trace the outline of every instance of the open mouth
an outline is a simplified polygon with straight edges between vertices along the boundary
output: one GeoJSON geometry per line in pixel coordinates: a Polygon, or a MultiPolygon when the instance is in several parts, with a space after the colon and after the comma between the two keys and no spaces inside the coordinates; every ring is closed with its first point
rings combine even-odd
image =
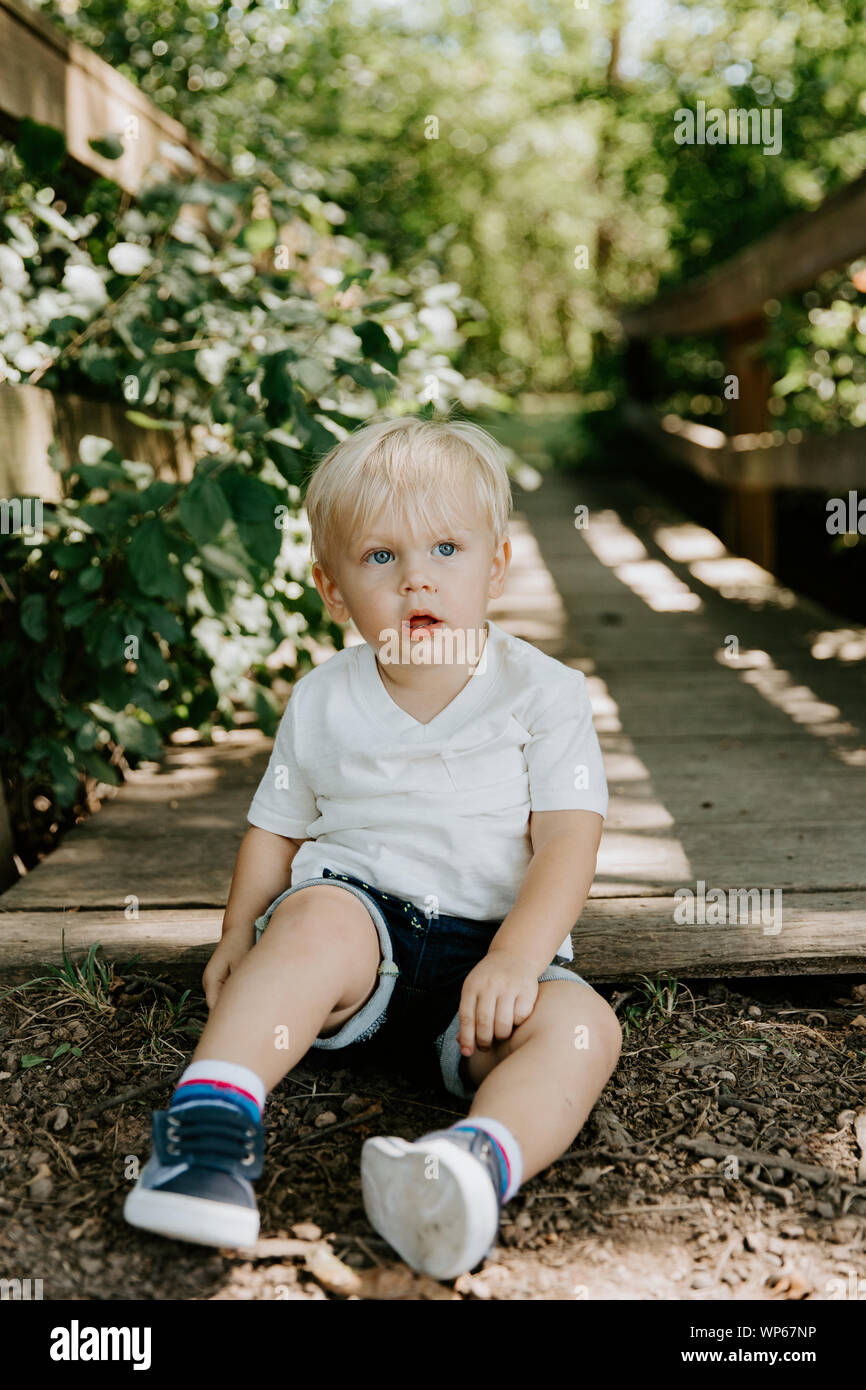
{"type": "Polygon", "coordinates": [[[411,633],[427,630],[432,630],[442,626],[442,621],[429,614],[420,614],[414,616],[407,620],[404,620],[404,626],[408,626],[411,633]]]}

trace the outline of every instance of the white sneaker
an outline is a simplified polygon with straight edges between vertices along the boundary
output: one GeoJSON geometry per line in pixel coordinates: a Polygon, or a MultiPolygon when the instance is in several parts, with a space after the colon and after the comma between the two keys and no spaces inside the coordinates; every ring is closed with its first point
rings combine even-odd
{"type": "Polygon", "coordinates": [[[502,1174],[494,1146],[488,1136],[479,1130],[436,1130],[411,1143],[398,1137],[379,1136],[366,1140],[361,1151],[361,1175],[364,1206],[369,1221],[412,1269],[439,1279],[451,1279],[475,1267],[496,1244],[502,1201],[502,1174]]]}

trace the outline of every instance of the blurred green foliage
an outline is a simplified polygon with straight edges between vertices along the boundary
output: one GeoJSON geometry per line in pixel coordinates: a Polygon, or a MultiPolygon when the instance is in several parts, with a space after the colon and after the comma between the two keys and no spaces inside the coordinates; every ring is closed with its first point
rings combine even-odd
{"type": "MultiPolygon", "coordinates": [[[[510,391],[619,387],[617,308],[691,279],[772,229],[789,213],[814,206],[866,168],[866,64],[862,0],[631,0],[587,0],[586,9],[557,0],[413,0],[362,6],[355,0],[179,0],[131,0],[119,13],[113,0],[45,0],[41,7],[138,84],[213,151],[243,170],[257,161],[334,205],[348,234],[363,233],[399,266],[425,242],[441,273],[482,307],[457,365],[510,391]],[[773,157],[754,145],[677,145],[674,114],[700,100],[711,106],[779,109],[782,116],[782,150],[773,157]]],[[[785,391],[783,425],[847,420],[864,398],[856,372],[841,375],[854,386],[822,397],[815,382],[828,364],[801,356],[820,349],[802,295],[784,307],[795,340],[790,351],[774,337],[772,365],[778,380],[806,367],[804,392],[785,391]]],[[[661,354],[671,396],[720,398],[717,380],[706,373],[679,378],[680,353],[672,343],[661,354]]]]}

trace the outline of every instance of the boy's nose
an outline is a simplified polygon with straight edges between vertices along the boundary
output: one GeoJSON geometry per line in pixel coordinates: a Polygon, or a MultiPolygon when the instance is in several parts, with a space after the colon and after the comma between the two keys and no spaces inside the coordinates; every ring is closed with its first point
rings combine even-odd
{"type": "Polygon", "coordinates": [[[405,596],[412,593],[431,592],[436,588],[423,570],[417,569],[407,574],[401,586],[401,591],[405,596]]]}

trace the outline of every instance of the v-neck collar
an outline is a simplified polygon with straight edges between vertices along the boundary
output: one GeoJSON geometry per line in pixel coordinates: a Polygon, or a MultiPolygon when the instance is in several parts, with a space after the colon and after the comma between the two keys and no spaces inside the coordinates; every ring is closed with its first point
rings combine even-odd
{"type": "Polygon", "coordinates": [[[486,698],[499,671],[501,630],[488,618],[485,622],[487,636],[481,657],[467,682],[452,700],[429,722],[421,723],[396,703],[386,689],[379,672],[374,648],[368,643],[359,644],[357,668],[361,695],[373,719],[392,734],[421,742],[453,733],[462,725],[476,706],[486,698]]]}

